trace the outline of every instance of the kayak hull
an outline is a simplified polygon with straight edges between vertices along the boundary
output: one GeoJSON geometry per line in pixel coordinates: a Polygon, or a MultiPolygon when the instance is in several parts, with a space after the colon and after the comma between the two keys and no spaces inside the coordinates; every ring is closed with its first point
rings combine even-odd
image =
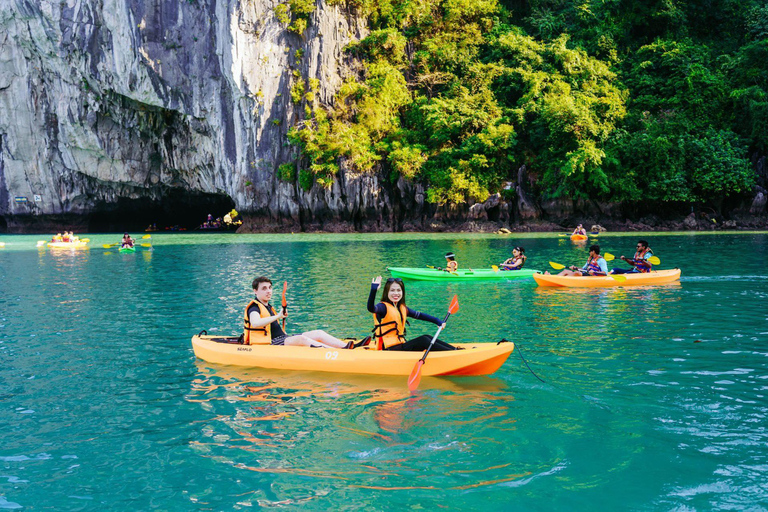
{"type": "MultiPolygon", "coordinates": [[[[226,338],[219,336],[197,335],[192,338],[193,351],[198,358],[211,363],[244,367],[254,367],[300,371],[315,371],[339,373],[406,376],[410,374],[423,352],[380,351],[358,348],[353,350],[316,348],[297,346],[245,345],[234,343],[235,338],[226,338]]],[[[484,343],[454,345],[465,349],[456,351],[431,352],[422,369],[422,376],[475,376],[492,374],[502,366],[514,349],[514,344],[509,342],[500,344],[484,343]]]]}
{"type": "Polygon", "coordinates": [[[136,250],[136,248],[134,247],[121,247],[119,250],[120,253],[134,253],[136,250]]]}
{"type": "Polygon", "coordinates": [[[87,248],[87,242],[80,241],[76,242],[51,242],[47,243],[47,247],[51,249],[80,249],[87,248]]]}
{"type": "Polygon", "coordinates": [[[619,274],[627,279],[620,281],[608,276],[564,276],[536,274],[533,277],[538,285],[544,287],[565,287],[598,288],[625,286],[658,285],[671,283],[679,280],[681,273],[680,269],[673,269],[669,270],[652,271],[648,273],[619,274]]]}
{"type": "Polygon", "coordinates": [[[574,234],[570,236],[570,239],[573,241],[584,241],[588,240],[588,235],[574,234]]]}
{"type": "Polygon", "coordinates": [[[534,275],[538,271],[525,269],[510,271],[495,271],[492,269],[460,269],[453,273],[447,272],[443,270],[424,268],[388,267],[388,269],[393,277],[397,277],[405,279],[428,281],[450,281],[473,280],[509,280],[523,278],[528,278],[534,275]]]}

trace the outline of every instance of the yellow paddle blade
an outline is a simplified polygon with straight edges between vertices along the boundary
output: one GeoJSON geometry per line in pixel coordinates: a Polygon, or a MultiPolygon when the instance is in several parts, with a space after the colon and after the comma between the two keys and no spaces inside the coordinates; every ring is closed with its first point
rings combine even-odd
{"type": "Polygon", "coordinates": [[[36,242],[38,243],[36,244],[38,247],[43,246],[46,244],[46,241],[41,240],[36,242]]]}
{"type": "Polygon", "coordinates": [[[550,261],[549,263],[552,268],[557,270],[561,270],[565,268],[565,266],[561,264],[550,261]]]}
{"type": "Polygon", "coordinates": [[[90,242],[90,239],[88,238],[82,238],[84,239],[80,239],[80,241],[86,243],[90,242]]]}
{"type": "Polygon", "coordinates": [[[143,239],[147,239],[151,238],[151,235],[148,234],[141,237],[143,239]]]}
{"type": "Polygon", "coordinates": [[[113,247],[119,244],[115,243],[112,243],[114,244],[103,244],[102,247],[106,249],[112,248],[113,247]]]}
{"type": "Polygon", "coordinates": [[[607,261],[611,261],[615,259],[615,257],[613,254],[609,253],[605,253],[604,255],[604,259],[607,261]]]}
{"type": "Polygon", "coordinates": [[[651,256],[648,260],[650,264],[656,265],[660,264],[660,259],[656,256],[651,256]]]}
{"type": "Polygon", "coordinates": [[[145,244],[139,244],[143,247],[146,247],[151,248],[152,246],[151,244],[147,243],[145,244]]]}
{"type": "Polygon", "coordinates": [[[499,267],[496,265],[492,265],[491,267],[494,272],[498,272],[499,271],[499,267]]]}
{"type": "Polygon", "coordinates": [[[626,276],[622,275],[617,275],[609,274],[615,281],[619,282],[623,282],[627,280],[626,276]]]}

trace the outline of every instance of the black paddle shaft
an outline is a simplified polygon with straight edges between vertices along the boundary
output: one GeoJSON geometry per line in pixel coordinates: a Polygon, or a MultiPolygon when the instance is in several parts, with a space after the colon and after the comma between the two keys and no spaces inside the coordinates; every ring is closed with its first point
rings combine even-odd
{"type": "MultiPolygon", "coordinates": [[[[422,362],[424,362],[433,345],[437,338],[437,334],[432,340],[429,345],[421,359],[422,362]]],[[[449,311],[444,318],[442,324],[445,324],[450,316],[452,315],[449,311]]]]}

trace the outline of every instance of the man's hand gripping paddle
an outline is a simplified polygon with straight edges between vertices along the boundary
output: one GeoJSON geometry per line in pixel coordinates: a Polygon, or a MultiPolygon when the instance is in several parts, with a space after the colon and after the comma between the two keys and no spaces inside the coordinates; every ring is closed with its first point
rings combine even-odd
{"type": "Polygon", "coordinates": [[[408,379],[408,387],[411,392],[415,391],[418,387],[421,379],[421,371],[427,357],[438,336],[443,328],[443,326],[451,315],[456,313],[459,309],[458,297],[455,295],[452,300],[449,307],[448,312],[445,317],[442,324],[437,331],[423,355],[416,364],[408,379]]]}

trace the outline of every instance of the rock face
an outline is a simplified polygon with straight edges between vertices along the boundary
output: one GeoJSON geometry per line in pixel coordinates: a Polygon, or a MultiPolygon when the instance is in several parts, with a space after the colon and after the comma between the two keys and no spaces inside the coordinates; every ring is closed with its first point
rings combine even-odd
{"type": "Polygon", "coordinates": [[[318,2],[303,36],[290,31],[275,16],[276,2],[265,0],[63,0],[6,0],[0,14],[0,215],[8,230],[22,230],[36,216],[109,216],[110,212],[168,214],[181,208],[204,219],[206,207],[225,206],[301,221],[306,212],[340,211],[340,203],[353,202],[352,210],[378,209],[367,178],[345,180],[334,190],[299,191],[297,185],[277,180],[278,165],[295,158],[295,149],[286,144],[287,128],[299,120],[299,106],[291,102],[290,89],[296,80],[319,79],[318,99],[329,104],[350,68],[342,49],[353,39],[364,37],[365,24],[337,7],[318,2]]]}

